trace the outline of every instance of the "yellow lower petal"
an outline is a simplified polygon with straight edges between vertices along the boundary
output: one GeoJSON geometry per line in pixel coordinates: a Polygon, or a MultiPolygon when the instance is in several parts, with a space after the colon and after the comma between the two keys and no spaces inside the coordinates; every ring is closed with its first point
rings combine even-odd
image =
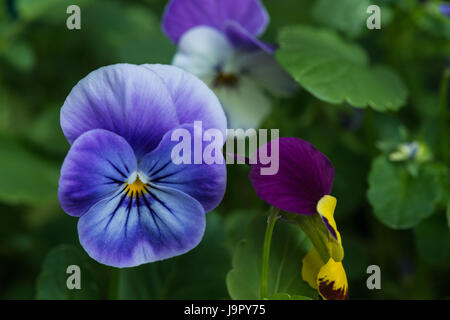
{"type": "Polygon", "coordinates": [[[330,260],[322,267],[318,273],[317,278],[317,285],[319,293],[321,297],[327,300],[344,300],[348,299],[348,284],[346,274],[342,264],[342,262],[335,262],[331,257],[330,260]]]}
{"type": "Polygon", "coordinates": [[[302,261],[302,272],[301,270],[302,277],[311,287],[317,290],[318,289],[317,282],[317,277],[320,270],[324,264],[317,250],[312,246],[309,252],[305,256],[302,261]]]}

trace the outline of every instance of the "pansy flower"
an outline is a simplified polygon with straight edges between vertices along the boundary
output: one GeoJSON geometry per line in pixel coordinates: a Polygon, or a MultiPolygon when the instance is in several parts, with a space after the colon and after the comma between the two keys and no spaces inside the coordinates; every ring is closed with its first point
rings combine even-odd
{"type": "Polygon", "coordinates": [[[268,14],[259,0],[172,0],[166,8],[163,20],[163,29],[168,37],[178,45],[178,51],[173,60],[173,64],[190,72],[202,79],[218,96],[227,114],[229,128],[258,128],[266,116],[270,113],[271,103],[267,93],[283,96],[291,95],[298,87],[294,80],[283,70],[275,60],[273,56],[274,47],[262,42],[258,38],[265,30],[269,20],[268,14]]]}
{"type": "Polygon", "coordinates": [[[287,212],[309,237],[313,245],[307,255],[303,258],[302,271],[302,278],[317,290],[323,299],[348,299],[348,287],[346,275],[342,263],[344,255],[341,238],[334,217],[334,212],[336,205],[336,198],[330,195],[334,176],[334,169],[329,159],[308,142],[297,138],[287,137],[272,141],[258,149],[252,157],[249,178],[258,196],[265,201],[275,207],[287,212]],[[270,175],[263,175],[261,169],[274,164],[263,164],[264,161],[257,161],[258,154],[269,155],[274,147],[278,148],[279,156],[278,173],[270,175]]]}
{"type": "Polygon", "coordinates": [[[203,129],[214,128],[224,133],[226,129],[226,117],[216,96],[202,81],[180,69],[172,66],[118,64],[101,68],[92,72],[78,83],[69,94],[61,110],[61,125],[64,133],[71,146],[62,166],[59,184],[59,200],[64,211],[71,216],[79,217],[78,228],[80,243],[91,257],[101,263],[117,267],[130,267],[179,255],[195,247],[201,240],[205,227],[205,213],[211,211],[220,203],[224,193],[226,181],[225,164],[174,164],[172,150],[178,142],[172,140],[172,132],[179,128],[186,129],[194,140],[202,131],[194,127],[194,121],[202,121],[203,129]]]}

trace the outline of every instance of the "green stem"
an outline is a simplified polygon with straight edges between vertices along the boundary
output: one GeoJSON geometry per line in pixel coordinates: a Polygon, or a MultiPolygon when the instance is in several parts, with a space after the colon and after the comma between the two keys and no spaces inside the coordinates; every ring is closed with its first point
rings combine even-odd
{"type": "Polygon", "coordinates": [[[110,273],[110,279],[109,286],[108,299],[111,300],[117,300],[118,298],[119,277],[119,274],[120,270],[116,268],[111,268],[110,273]]]}
{"type": "MultiPolygon", "coordinates": [[[[329,249],[324,235],[324,225],[319,215],[317,214],[311,216],[303,215],[298,215],[295,220],[297,224],[308,237],[315,248],[324,262],[328,261],[330,257],[329,249]]],[[[325,229],[325,235],[328,235],[328,231],[325,229]]]]}
{"type": "Polygon", "coordinates": [[[278,218],[279,209],[273,208],[272,207],[272,211],[268,219],[267,224],[265,235],[263,251],[262,265],[261,280],[261,298],[262,300],[268,297],[268,276],[269,260],[271,243],[273,231],[276,222],[278,218]]]}

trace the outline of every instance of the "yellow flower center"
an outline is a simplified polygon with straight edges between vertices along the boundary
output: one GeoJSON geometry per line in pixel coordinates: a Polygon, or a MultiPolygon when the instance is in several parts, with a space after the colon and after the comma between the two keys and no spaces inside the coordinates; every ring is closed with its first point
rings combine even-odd
{"type": "Polygon", "coordinates": [[[125,192],[126,192],[127,196],[132,197],[136,197],[142,194],[147,193],[147,185],[140,180],[139,177],[136,177],[136,179],[133,183],[129,184],[127,184],[125,192]]]}

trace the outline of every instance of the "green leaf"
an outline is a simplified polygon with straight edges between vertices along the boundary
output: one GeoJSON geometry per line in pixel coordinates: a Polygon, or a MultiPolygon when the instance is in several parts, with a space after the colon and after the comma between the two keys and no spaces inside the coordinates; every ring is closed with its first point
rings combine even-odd
{"type": "Polygon", "coordinates": [[[327,27],[330,27],[343,32],[350,37],[358,37],[366,27],[366,22],[368,15],[366,12],[371,3],[369,0],[342,0],[338,1],[334,0],[321,0],[317,1],[313,10],[313,16],[315,17],[316,21],[327,27]]]}
{"type": "Polygon", "coordinates": [[[379,156],[373,161],[371,171],[369,175],[369,183],[368,198],[378,219],[387,226],[396,229],[405,229],[413,227],[426,217],[430,216],[433,212],[442,195],[442,184],[441,186],[442,168],[429,164],[420,167],[417,177],[412,177],[404,165],[391,163],[383,156],[379,156]]]}
{"type": "Polygon", "coordinates": [[[17,142],[11,138],[6,136],[0,135],[0,199],[5,202],[12,204],[31,204],[35,205],[47,203],[57,200],[56,196],[57,192],[59,171],[58,165],[47,162],[25,149],[17,142]]]}
{"type": "Polygon", "coordinates": [[[329,103],[340,104],[346,102],[353,106],[363,108],[369,106],[378,111],[397,110],[405,104],[407,96],[407,89],[399,77],[387,68],[383,66],[369,67],[367,54],[360,46],[343,40],[331,31],[304,26],[296,26],[282,29],[279,40],[281,46],[276,55],[278,60],[295,79],[307,90],[317,98],[329,103]]]}
{"type": "MultiPolygon", "coordinates": [[[[279,221],[275,226],[272,241],[269,264],[269,296],[281,293],[311,297],[317,296],[316,292],[301,278],[301,261],[310,247],[310,243],[307,237],[297,226],[279,221]]],[[[227,274],[227,283],[228,291],[232,299],[260,299],[261,266],[263,246],[266,223],[265,216],[261,215],[252,222],[249,228],[246,238],[242,240],[234,251],[232,263],[233,269],[227,274]]]]}
{"type": "Polygon", "coordinates": [[[119,299],[228,299],[225,283],[226,274],[230,267],[230,257],[224,245],[224,235],[222,219],[215,213],[209,213],[207,217],[207,228],[203,239],[199,246],[186,254],[166,260],[145,265],[134,268],[120,270],[120,275],[118,295],[119,299]]]}
{"type": "Polygon", "coordinates": [[[100,298],[99,290],[94,273],[94,267],[86,254],[80,249],[74,246],[68,245],[62,245],[55,248],[49,252],[44,262],[37,281],[37,288],[36,299],[69,299],[73,300],[78,299],[96,299],[100,298]],[[72,275],[67,273],[67,268],[71,265],[77,265],[80,269],[81,289],[73,289],[71,290],[67,288],[67,279],[72,275]]]}
{"type": "Polygon", "coordinates": [[[419,254],[427,261],[433,263],[438,263],[442,262],[450,256],[450,233],[448,229],[446,218],[443,214],[437,214],[423,221],[415,227],[414,231],[416,239],[416,242],[419,254]]]}

